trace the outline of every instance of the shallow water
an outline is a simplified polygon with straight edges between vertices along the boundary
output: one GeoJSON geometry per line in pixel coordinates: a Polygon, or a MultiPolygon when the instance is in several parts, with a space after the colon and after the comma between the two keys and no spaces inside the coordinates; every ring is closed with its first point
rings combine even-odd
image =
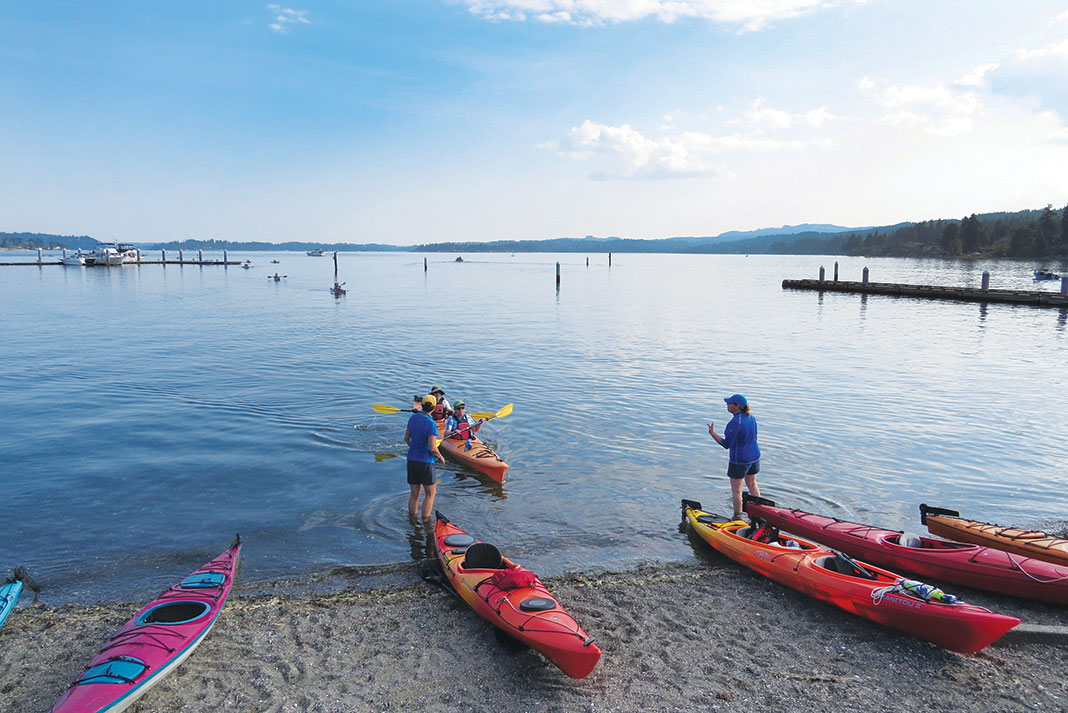
{"type": "MultiPolygon", "coordinates": [[[[422,556],[425,538],[406,518],[404,415],[376,416],[371,403],[408,407],[412,395],[436,382],[480,412],[515,403],[513,414],[482,429],[511,467],[503,487],[452,466],[441,468],[437,507],[457,523],[543,575],[656,561],[693,561],[695,551],[675,527],[681,496],[729,512],[726,453],[709,439],[705,424],[727,422],[722,395],[746,393],[759,420],[764,494],[783,504],[917,532],[919,502],[954,507],[977,519],[1039,527],[1065,518],[1068,409],[1064,401],[1065,310],[782,290],[782,278],[813,277],[836,258],[812,256],[624,255],[560,255],[532,254],[430,255],[425,273],[422,254],[341,254],[338,263],[349,294],[332,297],[333,261],[294,253],[231,253],[230,259],[252,258],[255,268],[141,265],[116,268],[0,267],[0,348],[4,407],[0,420],[0,519],[12,530],[0,569],[25,564],[46,587],[46,602],[144,599],[224,548],[235,531],[243,534],[246,582],[307,575],[343,566],[397,563],[422,556]],[[555,262],[563,264],[560,290],[555,287],[555,262]]],[[[840,258],[842,279],[857,279],[866,264],[874,281],[974,285],[989,268],[993,287],[1057,290],[1060,283],[1032,283],[1029,263],[840,258]]]]}

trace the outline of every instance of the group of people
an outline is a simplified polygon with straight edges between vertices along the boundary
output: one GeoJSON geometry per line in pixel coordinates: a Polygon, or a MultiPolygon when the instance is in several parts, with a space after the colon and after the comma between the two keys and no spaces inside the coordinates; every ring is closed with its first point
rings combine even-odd
{"type": "Polygon", "coordinates": [[[414,517],[417,513],[420,494],[424,494],[420,514],[423,520],[429,519],[433,509],[433,502],[436,495],[435,461],[445,462],[438,448],[439,423],[444,422],[445,433],[443,437],[463,441],[470,441],[481,427],[483,420],[476,420],[467,415],[465,401],[459,400],[450,404],[440,386],[433,385],[426,395],[414,395],[412,413],[405,431],[405,441],[409,447],[407,459],[407,481],[410,487],[408,506],[409,514],[414,517]]]}
{"type": "MultiPolygon", "coordinates": [[[[423,520],[430,519],[436,494],[435,461],[445,462],[438,448],[439,423],[445,421],[445,439],[470,440],[480,428],[483,422],[467,415],[464,402],[460,400],[450,404],[440,386],[434,385],[426,395],[414,395],[412,411],[405,432],[405,441],[409,447],[407,462],[407,480],[410,486],[408,509],[411,516],[416,516],[420,494],[423,494],[421,514],[423,520]]],[[[760,467],[760,451],[757,441],[757,420],[752,416],[746,396],[735,394],[723,399],[732,417],[720,435],[715,431],[714,422],[707,424],[709,435],[721,446],[729,451],[727,474],[731,484],[733,511],[733,519],[744,519],[742,491],[743,485],[752,496],[760,497],[760,492],[756,480],[760,467]]]]}

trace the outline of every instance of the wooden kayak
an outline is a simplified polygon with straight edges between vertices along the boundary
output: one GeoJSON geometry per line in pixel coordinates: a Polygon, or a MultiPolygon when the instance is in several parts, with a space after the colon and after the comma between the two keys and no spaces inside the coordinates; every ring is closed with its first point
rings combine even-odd
{"type": "Polygon", "coordinates": [[[584,678],[595,668],[602,652],[593,640],[565,610],[540,580],[528,570],[502,556],[494,546],[480,541],[453,524],[440,513],[436,511],[435,546],[437,556],[448,582],[458,595],[476,612],[500,630],[538,651],[572,678],[584,678]],[[506,572],[513,581],[499,581],[506,572]],[[527,583],[516,586],[516,579],[527,583]]]}
{"type": "MultiPolygon", "coordinates": [[[[503,482],[504,476],[509,466],[503,459],[484,442],[476,436],[468,440],[461,440],[453,438],[445,438],[440,441],[438,446],[444,457],[481,473],[498,482],[503,482]]],[[[438,422],[439,438],[443,436],[445,432],[444,422],[438,422]]]]}
{"type": "Polygon", "coordinates": [[[726,556],[783,585],[867,619],[908,633],[952,651],[968,653],[979,651],[1020,623],[1019,619],[998,614],[981,607],[963,603],[934,589],[798,537],[778,537],[769,542],[760,542],[747,537],[752,533],[750,524],[740,520],[724,522],[722,518],[702,510],[699,502],[683,500],[683,512],[694,531],[713,547],[726,556]],[[916,593],[927,589],[930,599],[916,593]]]}
{"type": "Polygon", "coordinates": [[[979,545],[929,538],[778,506],[773,501],[744,493],[743,506],[751,518],[759,518],[776,527],[881,566],[955,584],[1036,600],[1068,605],[1068,567],[979,545]]]}
{"type": "Polygon", "coordinates": [[[121,627],[71,685],[51,713],[115,713],[126,709],[189,656],[212,628],[230,593],[236,573],[241,545],[239,536],[226,551],[163,592],[121,627]]]}
{"type": "Polygon", "coordinates": [[[921,521],[932,534],[958,541],[982,545],[1057,564],[1068,566],[1068,540],[1056,537],[1043,532],[962,519],[957,511],[920,504],[921,521]]]}

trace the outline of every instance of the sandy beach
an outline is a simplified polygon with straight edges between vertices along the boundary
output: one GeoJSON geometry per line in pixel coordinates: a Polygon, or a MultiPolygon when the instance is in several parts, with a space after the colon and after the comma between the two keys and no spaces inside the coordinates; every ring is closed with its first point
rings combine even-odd
{"type": "MultiPolygon", "coordinates": [[[[785,711],[969,710],[998,712],[1066,709],[1068,705],[1067,648],[1008,637],[976,655],[959,655],[871,623],[798,594],[710,553],[697,564],[651,565],[627,572],[576,574],[545,580],[549,586],[605,651],[598,668],[585,680],[571,680],[537,653],[498,641],[493,629],[448,592],[421,578],[419,564],[397,566],[383,587],[381,577],[360,577],[336,591],[293,590],[288,582],[238,586],[210,636],[178,670],[145,695],[132,710],[138,713],[193,711],[272,712],[423,711],[785,711]]],[[[107,637],[142,604],[114,604],[90,607],[37,605],[18,609],[0,633],[0,691],[4,711],[47,712],[107,637]]],[[[1020,617],[1027,624],[1068,625],[1062,608],[955,588],[971,602],[1020,617]]]]}

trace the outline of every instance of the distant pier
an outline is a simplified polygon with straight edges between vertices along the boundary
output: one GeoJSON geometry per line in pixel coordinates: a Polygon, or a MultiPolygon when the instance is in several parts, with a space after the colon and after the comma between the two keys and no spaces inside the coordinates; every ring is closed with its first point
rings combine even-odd
{"type": "MultiPolygon", "coordinates": [[[[238,261],[229,261],[227,251],[223,251],[223,259],[203,259],[202,250],[198,250],[196,259],[185,259],[184,250],[178,250],[178,259],[167,259],[167,250],[161,250],[159,260],[145,259],[139,251],[137,260],[125,261],[121,264],[101,265],[86,262],[85,267],[120,267],[126,265],[178,265],[213,266],[217,265],[228,266],[239,266],[245,263],[238,261]]],[[[65,265],[61,260],[45,260],[40,249],[36,261],[0,262],[0,266],[28,266],[65,265]]],[[[88,256],[84,252],[82,256],[88,256]]]]}
{"type": "Polygon", "coordinates": [[[868,268],[864,268],[864,278],[861,282],[837,280],[837,263],[835,264],[835,280],[824,280],[824,269],[821,265],[819,279],[782,280],[782,289],[813,290],[823,292],[837,292],[863,294],[872,294],[987,303],[1002,303],[1057,307],[1068,307],[1068,277],[1063,278],[1060,292],[1029,291],[989,288],[989,273],[984,271],[982,287],[962,287],[869,282],[868,277],[868,268]]]}

